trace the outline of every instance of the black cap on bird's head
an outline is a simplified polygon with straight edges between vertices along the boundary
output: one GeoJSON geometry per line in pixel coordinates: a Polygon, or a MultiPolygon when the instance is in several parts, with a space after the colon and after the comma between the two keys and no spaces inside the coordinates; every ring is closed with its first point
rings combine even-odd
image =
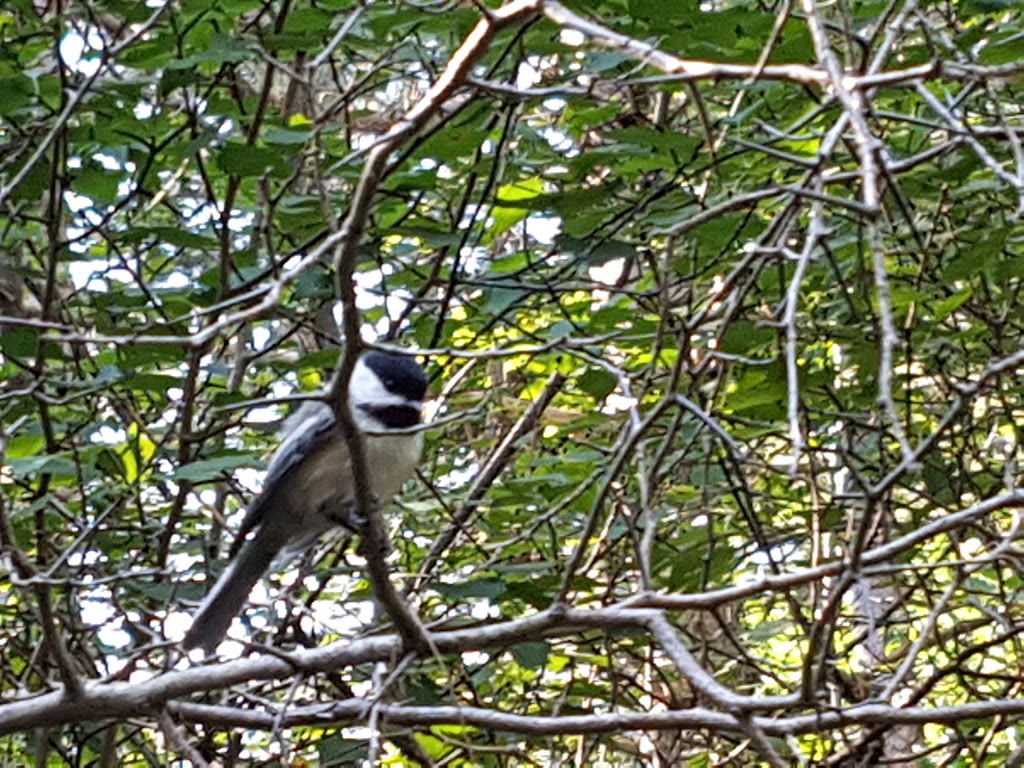
{"type": "Polygon", "coordinates": [[[376,351],[370,351],[361,358],[362,362],[374,372],[388,391],[412,401],[422,401],[427,388],[427,379],[423,369],[413,358],[376,351]]]}

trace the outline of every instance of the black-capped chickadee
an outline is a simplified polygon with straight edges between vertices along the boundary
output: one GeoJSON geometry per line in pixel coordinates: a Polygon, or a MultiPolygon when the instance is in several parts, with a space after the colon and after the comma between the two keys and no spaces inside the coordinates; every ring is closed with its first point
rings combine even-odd
{"type": "MultiPolygon", "coordinates": [[[[200,647],[211,653],[224,637],[234,616],[241,610],[253,586],[281,553],[299,553],[334,526],[353,526],[355,494],[347,444],[331,408],[322,401],[304,403],[284,424],[284,440],[270,461],[262,493],[250,504],[230,553],[234,559],[203,602],[182,642],[186,649],[200,647]]],[[[423,369],[413,359],[372,351],[359,357],[349,383],[349,408],[358,431],[363,433],[370,487],[376,499],[386,504],[415,471],[422,449],[422,433],[406,431],[419,423],[427,382],[423,369]]]]}

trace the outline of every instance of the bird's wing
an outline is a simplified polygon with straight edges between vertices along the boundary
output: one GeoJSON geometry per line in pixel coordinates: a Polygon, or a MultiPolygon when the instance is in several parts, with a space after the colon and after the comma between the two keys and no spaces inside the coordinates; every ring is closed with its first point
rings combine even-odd
{"type": "Polygon", "coordinates": [[[268,508],[276,502],[275,491],[288,475],[294,472],[308,456],[315,452],[325,438],[335,427],[336,419],[331,408],[322,402],[308,402],[285,421],[285,438],[270,461],[261,493],[249,506],[235,540],[230,550],[230,556],[235,556],[251,531],[263,522],[268,508]]]}

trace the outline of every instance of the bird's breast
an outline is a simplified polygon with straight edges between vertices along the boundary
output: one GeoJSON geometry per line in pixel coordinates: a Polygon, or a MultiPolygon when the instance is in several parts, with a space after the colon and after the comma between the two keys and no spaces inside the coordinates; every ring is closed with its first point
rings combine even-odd
{"type": "MultiPolygon", "coordinates": [[[[301,495],[297,507],[316,512],[324,507],[349,502],[355,497],[349,450],[343,436],[338,436],[325,442],[312,461],[307,460],[298,468],[296,488],[301,495]]],[[[364,441],[366,466],[372,492],[382,506],[388,505],[405,482],[413,475],[422,451],[422,434],[400,435],[368,435],[364,441]]]]}
{"type": "Polygon", "coordinates": [[[382,505],[387,505],[393,496],[400,491],[402,486],[413,474],[421,456],[423,440],[422,433],[395,435],[378,435],[368,436],[365,442],[367,465],[371,480],[371,487],[382,505]]]}

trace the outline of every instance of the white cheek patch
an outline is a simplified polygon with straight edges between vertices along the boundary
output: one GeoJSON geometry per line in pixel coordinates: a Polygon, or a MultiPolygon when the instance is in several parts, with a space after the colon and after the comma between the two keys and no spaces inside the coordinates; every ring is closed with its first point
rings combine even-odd
{"type": "Polygon", "coordinates": [[[408,400],[401,395],[388,391],[379,378],[372,370],[360,360],[353,371],[349,386],[349,398],[354,411],[358,410],[357,406],[361,404],[376,406],[401,405],[408,404],[408,400]]]}

